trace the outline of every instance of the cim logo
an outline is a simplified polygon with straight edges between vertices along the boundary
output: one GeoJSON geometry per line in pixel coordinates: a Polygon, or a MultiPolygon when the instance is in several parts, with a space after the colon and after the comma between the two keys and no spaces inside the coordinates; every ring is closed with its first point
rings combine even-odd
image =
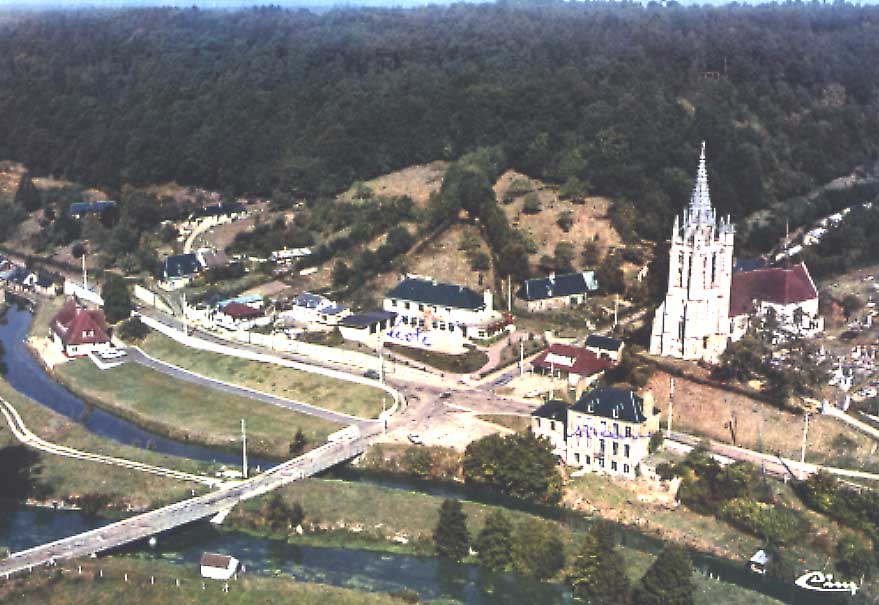
{"type": "Polygon", "coordinates": [[[402,322],[402,318],[398,318],[394,326],[385,332],[385,336],[390,339],[401,343],[410,344],[414,344],[426,347],[431,347],[432,345],[428,332],[417,326],[414,330],[402,322]]]}
{"type": "Polygon", "coordinates": [[[825,574],[820,571],[810,571],[796,579],[795,584],[803,589],[821,592],[850,592],[853,597],[860,587],[854,582],[846,582],[834,581],[832,574],[825,574]]]}

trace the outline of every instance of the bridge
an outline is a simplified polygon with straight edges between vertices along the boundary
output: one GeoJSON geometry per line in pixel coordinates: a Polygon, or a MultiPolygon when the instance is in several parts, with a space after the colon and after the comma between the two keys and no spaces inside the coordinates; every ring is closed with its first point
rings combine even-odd
{"type": "Polygon", "coordinates": [[[314,475],[363,453],[372,437],[382,432],[382,426],[360,427],[358,435],[355,439],[332,441],[303,455],[288,461],[250,479],[224,486],[211,493],[179,502],[80,534],[12,554],[0,562],[0,577],[8,578],[12,575],[40,565],[51,564],[58,560],[90,556],[156,535],[232,508],[243,501],[257,497],[293,482],[314,475]]]}

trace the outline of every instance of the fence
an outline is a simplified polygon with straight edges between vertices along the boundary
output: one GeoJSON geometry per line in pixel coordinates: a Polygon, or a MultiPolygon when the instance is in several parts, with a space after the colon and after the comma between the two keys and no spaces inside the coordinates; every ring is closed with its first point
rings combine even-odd
{"type": "Polygon", "coordinates": [[[163,298],[150,290],[136,283],[133,287],[133,293],[135,297],[144,303],[152,307],[167,313],[173,313],[173,311],[169,305],[165,302],[163,298]]]}

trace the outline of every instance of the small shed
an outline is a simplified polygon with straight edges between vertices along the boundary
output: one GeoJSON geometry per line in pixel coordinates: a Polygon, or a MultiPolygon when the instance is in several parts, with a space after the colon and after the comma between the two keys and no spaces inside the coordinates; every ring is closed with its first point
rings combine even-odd
{"type": "Polygon", "coordinates": [[[202,577],[217,580],[229,580],[237,572],[239,565],[239,560],[232,556],[213,553],[204,553],[201,558],[200,565],[202,577]]]}
{"type": "Polygon", "coordinates": [[[761,549],[754,554],[749,561],[749,568],[753,573],[762,574],[760,575],[766,574],[767,570],[766,567],[770,560],[770,559],[766,552],[761,549]]]}

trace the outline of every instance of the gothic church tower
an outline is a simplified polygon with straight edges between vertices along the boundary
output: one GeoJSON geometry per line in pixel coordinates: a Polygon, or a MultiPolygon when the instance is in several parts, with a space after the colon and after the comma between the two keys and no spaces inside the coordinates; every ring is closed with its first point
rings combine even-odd
{"type": "Polygon", "coordinates": [[[665,300],[657,309],[652,328],[650,353],[690,360],[704,360],[715,363],[728,344],[731,329],[729,313],[733,260],[734,228],[729,217],[718,219],[711,204],[706,168],[705,145],[703,141],[697,177],[688,209],[684,211],[682,217],[676,217],[671,240],[668,289],[665,300]]]}

